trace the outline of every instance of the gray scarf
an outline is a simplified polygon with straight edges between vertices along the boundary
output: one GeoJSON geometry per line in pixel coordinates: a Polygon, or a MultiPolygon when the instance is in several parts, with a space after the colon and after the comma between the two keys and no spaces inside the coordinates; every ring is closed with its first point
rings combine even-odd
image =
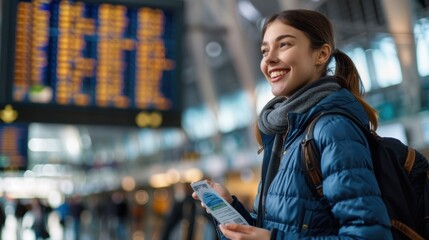
{"type": "Polygon", "coordinates": [[[335,77],[325,77],[300,89],[289,98],[283,97],[276,97],[269,101],[261,111],[258,123],[259,129],[264,133],[270,135],[287,133],[288,125],[286,114],[290,112],[299,113],[303,113],[307,111],[322,99],[329,95],[331,93],[337,91],[341,88],[335,77]]]}

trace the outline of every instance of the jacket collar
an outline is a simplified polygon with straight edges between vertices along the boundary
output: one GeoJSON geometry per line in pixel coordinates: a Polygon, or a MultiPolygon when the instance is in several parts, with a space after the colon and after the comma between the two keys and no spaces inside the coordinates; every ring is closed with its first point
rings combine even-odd
{"type": "MultiPolygon", "coordinates": [[[[302,132],[310,121],[316,116],[320,113],[324,111],[342,111],[355,116],[359,120],[365,125],[368,125],[368,118],[365,111],[363,107],[357,100],[347,89],[342,89],[332,94],[323,99],[312,108],[308,111],[304,113],[288,113],[287,117],[289,118],[289,129],[287,134],[286,139],[289,139],[302,132]]],[[[274,139],[275,135],[268,135],[261,133],[262,141],[265,149],[267,149],[267,146],[271,145],[274,139]]]]}

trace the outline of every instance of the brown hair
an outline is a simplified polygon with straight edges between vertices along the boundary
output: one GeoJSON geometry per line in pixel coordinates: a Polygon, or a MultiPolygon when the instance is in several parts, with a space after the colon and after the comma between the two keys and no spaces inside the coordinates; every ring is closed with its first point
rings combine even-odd
{"type": "Polygon", "coordinates": [[[268,26],[273,22],[278,20],[285,24],[304,32],[309,39],[312,49],[320,49],[324,44],[328,44],[333,50],[330,59],[325,66],[325,70],[322,74],[322,76],[326,76],[328,71],[328,65],[333,56],[336,65],[334,75],[340,79],[339,84],[351,92],[363,106],[367,114],[371,124],[371,129],[375,131],[378,125],[378,114],[376,109],[375,109],[365,101],[364,96],[365,91],[358,72],[352,60],[343,52],[335,48],[333,28],[331,22],[322,14],[315,11],[300,9],[294,9],[281,12],[270,17],[264,24],[262,31],[262,39],[268,26]]]}

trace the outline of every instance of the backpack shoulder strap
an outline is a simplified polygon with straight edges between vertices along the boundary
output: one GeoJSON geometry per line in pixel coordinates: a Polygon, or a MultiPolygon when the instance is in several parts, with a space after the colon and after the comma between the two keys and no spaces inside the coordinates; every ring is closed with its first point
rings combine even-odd
{"type": "Polygon", "coordinates": [[[307,126],[305,131],[305,135],[301,143],[301,149],[302,153],[301,160],[306,170],[306,174],[307,180],[312,187],[313,194],[319,198],[319,199],[323,197],[322,179],[322,175],[319,166],[320,155],[319,151],[314,147],[316,147],[313,140],[314,135],[313,130],[316,123],[325,113],[321,113],[311,120],[311,121],[307,126]]]}
{"type": "Polygon", "coordinates": [[[305,135],[301,142],[301,160],[305,168],[305,172],[307,180],[310,186],[313,186],[312,189],[314,195],[319,199],[323,199],[323,186],[322,188],[323,177],[320,168],[320,159],[321,157],[318,149],[314,141],[314,128],[318,120],[322,117],[326,115],[341,115],[346,117],[351,120],[360,128],[367,138],[372,135],[371,131],[365,127],[362,123],[353,116],[347,113],[340,111],[325,111],[327,112],[322,112],[314,117],[307,126],[305,131],[305,135]]]}

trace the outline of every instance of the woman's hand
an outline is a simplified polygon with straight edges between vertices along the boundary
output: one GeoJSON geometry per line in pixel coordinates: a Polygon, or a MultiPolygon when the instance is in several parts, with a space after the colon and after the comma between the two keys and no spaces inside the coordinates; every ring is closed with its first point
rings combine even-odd
{"type": "MultiPolygon", "coordinates": [[[[207,182],[217,193],[219,195],[223,198],[229,203],[231,204],[233,200],[232,196],[228,190],[222,185],[218,183],[210,181],[211,180],[206,180],[207,182]]],[[[193,192],[192,195],[193,198],[197,200],[200,200],[195,192],[193,192]]]]}
{"type": "Polygon", "coordinates": [[[236,224],[231,224],[229,223],[224,225],[220,224],[219,228],[224,235],[226,237],[232,240],[269,240],[271,235],[271,232],[265,229],[254,227],[255,226],[236,224]]]}
{"type": "MultiPolygon", "coordinates": [[[[227,202],[231,204],[233,200],[232,196],[228,190],[222,185],[218,183],[210,181],[211,180],[206,180],[209,185],[216,191],[216,193],[226,200],[227,202]]],[[[197,200],[200,200],[195,192],[193,192],[192,195],[193,198],[197,200]]],[[[201,204],[205,209],[205,206],[202,202],[201,204]]]]}

